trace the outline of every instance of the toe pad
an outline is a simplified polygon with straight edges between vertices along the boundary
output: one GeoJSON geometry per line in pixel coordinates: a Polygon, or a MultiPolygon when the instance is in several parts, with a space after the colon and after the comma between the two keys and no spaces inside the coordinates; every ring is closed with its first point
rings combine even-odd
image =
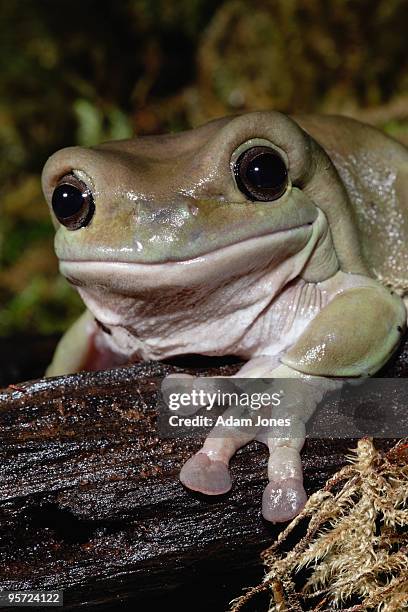
{"type": "Polygon", "coordinates": [[[303,508],[307,500],[307,496],[300,479],[289,478],[278,482],[270,481],[264,491],[262,501],[262,513],[265,519],[274,523],[288,521],[294,518],[303,508]]]}
{"type": "Polygon", "coordinates": [[[186,462],[182,468],[180,474],[180,481],[189,489],[203,493],[207,495],[219,495],[225,493],[231,489],[231,480],[227,466],[220,461],[212,460],[204,453],[197,453],[186,462]]]}

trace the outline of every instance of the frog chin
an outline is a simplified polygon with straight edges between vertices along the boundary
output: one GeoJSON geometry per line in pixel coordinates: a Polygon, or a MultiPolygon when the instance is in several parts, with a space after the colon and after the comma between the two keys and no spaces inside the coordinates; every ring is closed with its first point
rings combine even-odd
{"type": "Polygon", "coordinates": [[[223,283],[230,278],[244,276],[257,270],[278,268],[283,262],[293,259],[304,249],[313,236],[313,224],[306,224],[294,228],[252,238],[208,252],[191,259],[158,263],[138,261],[65,259],[60,257],[60,271],[72,285],[79,287],[94,287],[131,296],[147,290],[154,290],[158,288],[182,288],[207,285],[212,286],[223,283]]]}

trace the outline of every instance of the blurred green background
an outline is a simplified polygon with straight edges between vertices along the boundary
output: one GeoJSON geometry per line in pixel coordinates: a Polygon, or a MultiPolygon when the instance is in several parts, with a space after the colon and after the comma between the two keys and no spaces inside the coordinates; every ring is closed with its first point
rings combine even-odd
{"type": "Polygon", "coordinates": [[[374,124],[408,142],[408,89],[406,32],[408,9],[407,0],[222,0],[0,0],[0,336],[22,333],[48,334],[63,331],[82,309],[79,298],[59,275],[52,246],[53,232],[39,184],[40,171],[48,156],[60,147],[74,144],[91,145],[103,140],[182,129],[228,113],[269,108],[287,112],[333,112],[347,114],[374,124]]]}

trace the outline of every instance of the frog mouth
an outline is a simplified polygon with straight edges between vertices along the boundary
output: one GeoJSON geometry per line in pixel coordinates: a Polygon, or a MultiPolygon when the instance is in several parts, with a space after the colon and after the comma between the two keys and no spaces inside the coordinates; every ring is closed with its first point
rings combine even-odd
{"type": "Polygon", "coordinates": [[[302,252],[309,243],[313,232],[313,224],[307,223],[296,227],[246,239],[236,243],[218,248],[190,259],[170,260],[161,262],[81,259],[60,259],[60,271],[73,286],[95,286],[125,293],[133,294],[136,289],[155,289],[160,286],[185,286],[219,283],[222,279],[245,275],[258,269],[272,269],[287,263],[286,267],[290,268],[290,262],[299,258],[302,252]]]}

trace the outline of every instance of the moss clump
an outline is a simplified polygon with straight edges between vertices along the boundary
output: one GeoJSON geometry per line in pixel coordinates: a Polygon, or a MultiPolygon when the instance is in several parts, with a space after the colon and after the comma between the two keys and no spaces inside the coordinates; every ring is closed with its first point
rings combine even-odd
{"type": "Polygon", "coordinates": [[[299,611],[327,611],[337,609],[350,612],[365,611],[395,612],[408,609],[408,566],[407,543],[408,511],[408,443],[403,441],[386,453],[376,450],[371,440],[366,438],[359,441],[350,465],[345,466],[329,480],[324,488],[311,496],[304,509],[287,527],[262,555],[267,571],[264,582],[233,602],[232,607],[233,612],[244,609],[253,595],[261,590],[271,589],[272,595],[268,612],[299,611]],[[294,543],[286,553],[283,549],[289,540],[294,543]],[[296,535],[303,525],[303,537],[296,535]]]}

